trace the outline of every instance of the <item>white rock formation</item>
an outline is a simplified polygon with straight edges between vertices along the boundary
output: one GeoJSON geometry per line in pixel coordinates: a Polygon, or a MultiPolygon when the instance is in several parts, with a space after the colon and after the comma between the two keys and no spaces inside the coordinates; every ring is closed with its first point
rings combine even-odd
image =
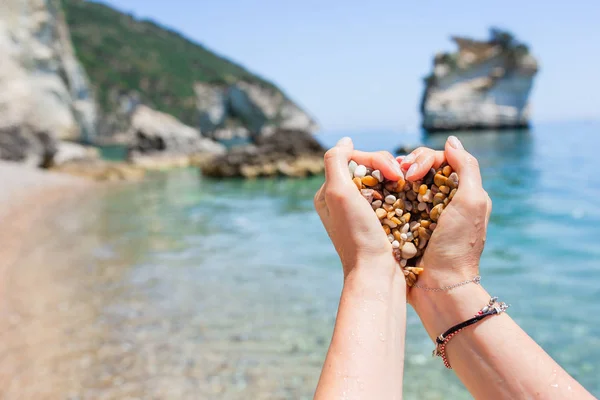
{"type": "Polygon", "coordinates": [[[56,151],[52,160],[52,166],[59,166],[70,162],[81,161],[100,160],[100,155],[98,149],[91,146],[86,146],[76,143],[62,141],[57,144],[56,151]]]}
{"type": "Polygon", "coordinates": [[[19,135],[26,139],[21,141],[26,148],[22,149],[26,154],[29,147],[34,151],[41,146],[34,143],[39,134],[48,135],[52,142],[55,138],[70,139],[91,139],[95,133],[96,115],[96,107],[89,88],[87,77],[74,55],[68,31],[57,0],[1,0],[0,8],[0,135],[19,135]]]}
{"type": "Polygon", "coordinates": [[[485,129],[526,127],[529,123],[529,112],[528,99],[538,67],[536,61],[529,53],[525,46],[515,41],[509,33],[494,30],[489,41],[478,41],[462,38],[453,38],[459,48],[458,53],[448,54],[438,54],[435,59],[433,72],[427,79],[421,107],[423,120],[422,125],[425,130],[432,131],[466,129],[485,129]]]}
{"type": "Polygon", "coordinates": [[[319,128],[311,117],[283,95],[280,91],[254,83],[240,81],[228,87],[217,87],[207,84],[196,84],[195,88],[200,116],[200,128],[204,135],[210,137],[241,137],[250,133],[259,135],[271,133],[274,128],[303,131],[313,133],[319,128]]]}
{"type": "Polygon", "coordinates": [[[171,115],[154,110],[144,105],[139,105],[136,109],[132,116],[131,122],[130,135],[132,141],[130,147],[133,152],[141,154],[175,154],[180,155],[201,153],[222,154],[226,151],[224,146],[207,138],[201,137],[200,131],[184,124],[171,115]]]}
{"type": "Polygon", "coordinates": [[[199,125],[201,132],[206,133],[215,131],[223,126],[227,117],[227,88],[225,87],[212,85],[207,83],[196,83],[194,86],[197,102],[197,107],[199,111],[199,125]]]}

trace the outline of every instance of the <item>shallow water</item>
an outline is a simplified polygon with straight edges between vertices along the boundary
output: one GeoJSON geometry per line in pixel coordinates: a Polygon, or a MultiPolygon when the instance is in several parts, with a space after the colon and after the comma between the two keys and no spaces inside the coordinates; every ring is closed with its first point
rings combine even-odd
{"type": "MultiPolygon", "coordinates": [[[[312,206],[312,196],[323,180],[319,177],[303,180],[214,181],[203,178],[193,169],[157,173],[143,183],[114,188],[65,211],[64,217],[51,225],[51,235],[26,259],[14,278],[11,327],[19,327],[18,344],[7,350],[5,358],[18,360],[22,377],[35,372],[39,393],[53,392],[52,398],[93,399],[151,398],[258,399],[311,399],[331,334],[341,286],[340,264],[312,206]],[[39,349],[53,348],[40,360],[20,359],[19,347],[31,355],[39,349]],[[51,330],[52,335],[38,333],[51,330]]],[[[510,315],[549,353],[595,395],[600,395],[598,376],[600,353],[600,318],[597,313],[600,296],[600,246],[596,245],[600,234],[600,176],[596,172],[596,149],[600,124],[543,125],[530,132],[484,132],[459,134],[466,148],[479,158],[486,188],[495,203],[482,264],[483,283],[491,293],[512,304],[510,315]]],[[[456,378],[438,360],[430,357],[432,346],[414,313],[409,313],[405,378],[405,399],[470,399],[456,378]]],[[[418,136],[354,135],[355,145],[365,150],[392,149],[396,143],[419,140],[418,136]]],[[[446,136],[433,136],[426,141],[432,146],[442,146],[446,136]]],[[[340,137],[328,134],[320,138],[330,146],[340,137]]],[[[7,394],[19,393],[14,380],[7,394]]]]}

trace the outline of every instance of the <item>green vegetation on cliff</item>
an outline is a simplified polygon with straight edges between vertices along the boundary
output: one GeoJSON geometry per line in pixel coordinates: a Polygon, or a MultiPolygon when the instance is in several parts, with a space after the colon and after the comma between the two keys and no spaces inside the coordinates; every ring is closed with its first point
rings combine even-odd
{"type": "Polygon", "coordinates": [[[100,3],[81,0],[62,0],[76,53],[85,68],[96,91],[98,100],[104,112],[111,113],[117,106],[118,95],[135,91],[140,94],[142,102],[156,109],[173,115],[190,125],[197,125],[196,103],[193,84],[197,82],[208,82],[218,84],[226,84],[241,80],[258,83],[274,88],[274,85],[253,74],[241,66],[214,53],[201,45],[191,41],[174,31],[147,20],[140,20],[100,3]]]}

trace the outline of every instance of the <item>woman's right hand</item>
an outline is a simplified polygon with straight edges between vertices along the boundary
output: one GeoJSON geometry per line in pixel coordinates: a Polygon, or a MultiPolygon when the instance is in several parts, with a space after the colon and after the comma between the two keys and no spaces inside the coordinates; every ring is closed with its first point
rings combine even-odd
{"type": "Polygon", "coordinates": [[[426,148],[417,149],[407,156],[401,159],[401,167],[407,171],[406,177],[407,181],[415,181],[423,178],[432,167],[437,168],[446,161],[459,176],[459,185],[455,195],[440,217],[419,265],[424,268],[419,278],[418,285],[426,287],[444,287],[474,278],[478,273],[480,259],[484,246],[488,221],[492,208],[491,200],[483,188],[478,162],[475,157],[468,153],[456,137],[450,136],[446,143],[444,151],[436,151],[426,148]]]}

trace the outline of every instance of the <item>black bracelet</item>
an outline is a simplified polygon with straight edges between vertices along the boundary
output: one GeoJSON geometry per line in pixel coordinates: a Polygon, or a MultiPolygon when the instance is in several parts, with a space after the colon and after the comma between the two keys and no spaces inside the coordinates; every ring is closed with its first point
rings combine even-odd
{"type": "Polygon", "coordinates": [[[474,317],[452,327],[436,338],[436,347],[433,352],[433,356],[438,356],[442,357],[445,366],[449,369],[452,369],[447,359],[445,352],[445,347],[448,341],[455,335],[463,329],[480,321],[490,316],[505,312],[509,305],[502,302],[497,304],[497,297],[492,297],[487,305],[482,308],[474,317]]]}

